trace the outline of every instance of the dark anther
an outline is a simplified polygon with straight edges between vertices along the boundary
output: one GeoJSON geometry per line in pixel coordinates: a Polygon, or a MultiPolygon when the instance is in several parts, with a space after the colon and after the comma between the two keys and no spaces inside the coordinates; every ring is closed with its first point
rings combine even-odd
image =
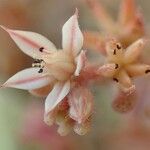
{"type": "Polygon", "coordinates": [[[113,55],[116,55],[116,49],[114,49],[113,55]]]}
{"type": "Polygon", "coordinates": [[[117,45],[117,49],[121,49],[121,47],[118,43],[117,45]]]}
{"type": "Polygon", "coordinates": [[[113,79],[115,82],[119,82],[117,78],[113,78],[113,79]]]}
{"type": "Polygon", "coordinates": [[[119,67],[119,65],[117,64],[115,64],[115,69],[118,69],[119,67]]]}
{"type": "Polygon", "coordinates": [[[150,73],[150,69],[149,69],[145,71],[146,75],[148,73],[150,73]]]}
{"type": "Polygon", "coordinates": [[[40,50],[38,51],[43,52],[44,48],[45,47],[42,47],[38,49],[40,50]]]}
{"type": "Polygon", "coordinates": [[[34,63],[40,63],[44,60],[41,59],[35,59],[34,63]]]}
{"type": "Polygon", "coordinates": [[[38,72],[38,73],[42,73],[43,71],[42,67],[38,72]]]}

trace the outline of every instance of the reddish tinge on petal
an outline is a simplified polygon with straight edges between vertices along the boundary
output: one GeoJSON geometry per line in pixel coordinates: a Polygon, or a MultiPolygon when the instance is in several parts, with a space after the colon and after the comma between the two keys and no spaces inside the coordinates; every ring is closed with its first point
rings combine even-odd
{"type": "Polygon", "coordinates": [[[70,81],[65,81],[67,82],[60,82],[56,83],[53,89],[49,94],[46,99],[45,104],[45,111],[46,115],[48,113],[58,105],[64,98],[69,92],[70,90],[70,81]]]}
{"type": "Polygon", "coordinates": [[[69,112],[70,117],[76,121],[80,124],[84,122],[91,116],[93,109],[93,97],[91,93],[87,88],[83,87],[77,87],[73,89],[68,98],[69,100],[70,109],[69,112]]]}
{"type": "Polygon", "coordinates": [[[74,74],[76,75],[74,76],[79,76],[80,73],[82,69],[85,65],[86,58],[85,51],[82,50],[79,55],[76,59],[76,69],[74,74]]]}
{"type": "Polygon", "coordinates": [[[145,41],[147,40],[142,39],[138,39],[140,40],[135,41],[132,45],[128,47],[125,53],[124,58],[124,62],[128,64],[128,63],[132,63],[136,61],[140,55],[143,48],[145,44],[145,41]]]}
{"type": "Polygon", "coordinates": [[[80,51],[83,45],[83,36],[78,24],[78,11],[76,8],[76,11],[74,15],[65,23],[62,29],[62,45],[63,49],[68,51],[72,51],[75,56],[78,54],[79,54],[80,51]]]}
{"type": "Polygon", "coordinates": [[[14,88],[23,89],[30,90],[40,88],[48,84],[51,84],[49,83],[53,81],[52,80],[49,76],[42,74],[38,73],[39,69],[40,68],[29,68],[24,70],[23,70],[19,72],[7,80],[2,86],[3,87],[10,87],[14,88]]]}
{"type": "Polygon", "coordinates": [[[45,37],[37,33],[26,31],[16,30],[12,30],[7,28],[3,26],[0,26],[7,32],[8,32],[11,37],[21,50],[26,54],[34,58],[39,58],[39,59],[41,58],[41,54],[42,54],[46,53],[45,54],[49,53],[54,50],[56,50],[56,48],[52,42],[51,42],[45,37]]]}
{"type": "Polygon", "coordinates": [[[135,4],[135,0],[122,0],[122,2],[119,15],[119,22],[123,25],[128,24],[126,23],[130,23],[129,22],[134,20],[136,13],[137,15],[137,10],[135,4]]]}

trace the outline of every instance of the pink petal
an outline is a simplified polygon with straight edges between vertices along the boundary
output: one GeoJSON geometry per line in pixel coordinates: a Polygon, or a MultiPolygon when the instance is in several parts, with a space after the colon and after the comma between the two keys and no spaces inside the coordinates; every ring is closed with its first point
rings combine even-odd
{"type": "Polygon", "coordinates": [[[79,123],[79,124],[84,122],[89,118],[93,111],[93,97],[91,93],[87,88],[83,87],[78,87],[74,88],[69,96],[69,102],[70,108],[69,113],[70,117],[79,123]]]}
{"type": "Polygon", "coordinates": [[[78,17],[77,10],[76,10],[75,14],[65,23],[62,29],[62,46],[64,50],[71,51],[69,50],[73,51],[73,52],[75,56],[79,53],[83,45],[83,36],[81,31],[79,27],[77,17],[78,17]]]}
{"type": "Polygon", "coordinates": [[[81,52],[77,58],[76,61],[77,65],[76,63],[77,66],[76,67],[75,74],[74,72],[75,76],[79,76],[80,73],[82,69],[85,65],[86,58],[85,51],[81,51],[81,52]]]}
{"type": "Polygon", "coordinates": [[[23,70],[19,72],[7,80],[2,86],[3,87],[10,87],[14,88],[23,89],[30,90],[39,88],[49,84],[49,83],[54,79],[49,77],[51,76],[44,75],[43,73],[43,75],[39,73],[38,74],[39,68],[29,68],[24,70],[23,70]]]}
{"type": "Polygon", "coordinates": [[[12,30],[7,28],[3,26],[0,26],[7,32],[8,32],[11,37],[21,50],[26,54],[34,58],[39,58],[40,60],[41,56],[41,53],[44,54],[50,53],[52,49],[53,50],[56,50],[56,48],[52,42],[51,42],[45,37],[37,33],[26,31],[16,30],[12,30]],[[41,48],[43,52],[40,51],[40,47],[41,48]]]}
{"type": "Polygon", "coordinates": [[[125,53],[124,60],[124,62],[128,64],[128,63],[132,63],[136,61],[137,61],[137,60],[141,54],[142,50],[144,47],[146,40],[144,39],[140,39],[136,41],[132,44],[132,45],[128,47],[125,53]]]}
{"type": "Polygon", "coordinates": [[[67,82],[60,82],[56,83],[53,89],[49,94],[46,99],[45,104],[45,112],[46,114],[50,112],[51,110],[55,108],[58,103],[60,103],[69,92],[70,90],[70,81],[65,81],[67,82]]]}

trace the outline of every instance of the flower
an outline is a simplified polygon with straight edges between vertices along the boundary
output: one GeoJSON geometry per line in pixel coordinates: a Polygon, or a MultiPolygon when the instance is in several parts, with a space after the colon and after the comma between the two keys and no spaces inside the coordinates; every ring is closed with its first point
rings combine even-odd
{"type": "Polygon", "coordinates": [[[129,46],[130,44],[136,40],[144,35],[145,35],[145,31],[143,17],[136,5],[134,0],[122,0],[122,1],[119,13],[118,12],[118,17],[117,21],[114,20],[107,11],[98,0],[86,0],[86,4],[88,5],[96,19],[100,28],[102,31],[101,35],[100,36],[99,32],[88,31],[84,33],[84,37],[85,41],[84,47],[94,49],[104,53],[103,51],[105,47],[105,36],[109,35],[117,38],[123,45],[125,47],[129,46]]]}
{"type": "MultiPolygon", "coordinates": [[[[61,135],[66,135],[70,130],[70,129],[74,128],[75,132],[81,135],[85,134],[89,128],[89,120],[93,107],[93,99],[91,93],[85,85],[85,80],[81,79],[86,70],[82,71],[84,67],[86,59],[85,51],[81,50],[83,43],[83,36],[80,30],[77,19],[78,15],[78,11],[76,10],[75,14],[65,23],[62,29],[62,50],[57,50],[53,43],[48,40],[48,39],[37,33],[9,29],[3,26],[1,26],[4,30],[8,32],[11,37],[24,53],[30,56],[35,59],[34,63],[32,64],[32,68],[28,68],[24,70],[19,72],[6,81],[1,87],[9,87],[28,90],[32,93],[39,96],[43,96],[48,95],[45,101],[45,111],[44,120],[48,125],[52,125],[55,121],[59,126],[58,131],[61,135]],[[83,75],[80,76],[81,70],[83,75]]],[[[95,77],[91,72],[89,75],[95,77]]],[[[91,69],[88,70],[91,71],[91,69]]]]}
{"type": "Polygon", "coordinates": [[[109,40],[106,45],[106,51],[107,55],[106,60],[107,58],[107,63],[100,67],[98,71],[103,75],[106,77],[112,78],[112,79],[118,83],[122,91],[131,93],[135,90],[135,86],[132,82],[132,79],[138,76],[141,76],[149,73],[150,71],[150,66],[145,64],[141,63],[140,56],[145,44],[146,41],[147,40],[142,38],[137,40],[128,47],[125,50],[122,46],[117,40],[112,38],[112,39],[109,40]]]}

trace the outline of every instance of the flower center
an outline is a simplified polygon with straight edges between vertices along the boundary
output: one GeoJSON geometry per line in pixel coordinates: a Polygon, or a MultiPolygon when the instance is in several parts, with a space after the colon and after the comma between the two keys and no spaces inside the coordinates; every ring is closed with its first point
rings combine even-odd
{"type": "MultiPolygon", "coordinates": [[[[61,50],[57,50],[59,51],[54,51],[53,53],[47,54],[42,55],[42,59],[36,59],[32,65],[34,67],[39,67],[39,73],[44,73],[42,72],[49,74],[51,76],[55,77],[57,80],[62,81],[68,80],[74,73],[76,66],[74,58],[71,54],[66,52],[67,51],[61,50]]],[[[44,48],[40,48],[41,53],[43,49],[44,48]]]]}

